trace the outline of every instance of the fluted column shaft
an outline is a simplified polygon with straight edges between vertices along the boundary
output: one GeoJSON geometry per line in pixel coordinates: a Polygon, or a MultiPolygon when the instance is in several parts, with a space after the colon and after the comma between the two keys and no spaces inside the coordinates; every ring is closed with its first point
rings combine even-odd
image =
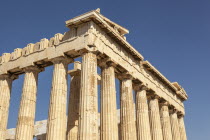
{"type": "Polygon", "coordinates": [[[151,140],[150,125],[149,120],[148,105],[147,100],[146,89],[144,88],[140,89],[142,90],[137,90],[136,95],[136,116],[137,132],[137,139],[140,140],[151,140]]]}
{"type": "Polygon", "coordinates": [[[48,118],[47,131],[46,140],[66,140],[66,122],[67,118],[66,114],[67,98],[67,69],[69,60],[66,58],[58,58],[53,60],[54,65],[54,69],[52,83],[51,93],[49,111],[48,118]]]}
{"type": "Polygon", "coordinates": [[[9,111],[10,99],[11,93],[12,81],[13,79],[8,75],[1,75],[0,78],[0,140],[5,140],[5,134],[7,127],[8,117],[9,111]]]}
{"type": "Polygon", "coordinates": [[[187,140],[186,130],[185,129],[184,117],[182,114],[181,117],[180,115],[178,119],[179,123],[180,135],[180,140],[187,140]]]}
{"type": "Polygon", "coordinates": [[[169,113],[168,104],[167,102],[163,101],[160,105],[160,114],[162,127],[163,135],[163,140],[172,140],[172,137],[171,126],[169,113]]]}
{"type": "Polygon", "coordinates": [[[149,110],[150,122],[151,132],[152,140],[163,140],[162,130],[161,126],[160,117],[159,108],[158,97],[156,96],[152,97],[150,97],[149,104],[149,110]]]}
{"type": "Polygon", "coordinates": [[[95,54],[91,52],[87,52],[89,53],[85,53],[82,57],[82,61],[81,78],[81,87],[80,100],[79,119],[79,136],[78,140],[89,140],[87,139],[94,140],[98,140],[98,107],[97,78],[97,58],[95,54]]]}
{"type": "Polygon", "coordinates": [[[77,140],[78,138],[78,131],[79,113],[79,103],[80,95],[81,77],[81,70],[78,69],[77,71],[76,69],[68,72],[71,76],[70,91],[69,101],[68,110],[68,115],[67,132],[67,140],[77,140]]]}
{"type": "Polygon", "coordinates": [[[101,82],[101,121],[100,130],[101,140],[118,140],[118,123],[117,116],[116,95],[115,78],[115,74],[114,67],[109,65],[107,65],[102,67],[101,82]]]}
{"type": "Polygon", "coordinates": [[[121,137],[122,140],[136,140],[136,127],[135,120],[134,103],[132,89],[132,80],[130,79],[122,79],[121,82],[121,93],[120,104],[121,106],[120,113],[121,137]]]}
{"type": "Polygon", "coordinates": [[[172,130],[171,128],[172,132],[172,136],[173,140],[180,140],[180,135],[179,124],[177,116],[177,112],[172,109],[171,111],[170,109],[170,116],[171,126],[172,130]]]}
{"type": "Polygon", "coordinates": [[[38,74],[40,71],[41,70],[35,67],[30,67],[25,69],[25,76],[24,80],[22,93],[20,105],[16,130],[15,140],[31,140],[33,139],[34,129],[35,114],[36,108],[36,98],[37,92],[38,78],[38,74]]]}

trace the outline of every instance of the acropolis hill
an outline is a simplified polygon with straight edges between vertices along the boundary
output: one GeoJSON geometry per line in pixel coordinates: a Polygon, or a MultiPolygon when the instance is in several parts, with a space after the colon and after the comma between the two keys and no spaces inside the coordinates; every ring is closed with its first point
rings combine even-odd
{"type": "Polygon", "coordinates": [[[178,82],[171,82],[164,76],[132,46],[127,41],[125,35],[129,33],[127,29],[115,23],[104,16],[100,12],[100,8],[81,15],[67,21],[66,26],[70,30],[63,34],[59,33],[48,40],[45,38],[36,43],[31,43],[23,48],[17,48],[11,53],[3,53],[0,57],[0,140],[33,140],[34,137],[38,140],[140,140],[187,140],[184,121],[185,111],[183,103],[188,97],[185,91],[178,82]],[[52,85],[49,103],[48,119],[40,122],[35,122],[36,105],[37,87],[39,73],[44,72],[44,68],[53,65],[54,69],[52,77],[52,85]],[[11,94],[12,82],[24,73],[24,81],[16,128],[7,130],[8,117],[11,94]],[[120,79],[120,110],[117,110],[117,103],[115,78],[120,79]],[[67,101],[68,73],[71,77],[69,104],[67,101]],[[98,112],[98,84],[100,87],[100,105],[100,115],[98,112]],[[74,62],[74,69],[68,70],[68,65],[74,62]],[[102,73],[97,73],[97,67],[100,67],[102,73]],[[79,57],[83,58],[81,62],[75,61],[79,57]],[[135,101],[133,95],[133,91],[135,91],[135,101]]]}

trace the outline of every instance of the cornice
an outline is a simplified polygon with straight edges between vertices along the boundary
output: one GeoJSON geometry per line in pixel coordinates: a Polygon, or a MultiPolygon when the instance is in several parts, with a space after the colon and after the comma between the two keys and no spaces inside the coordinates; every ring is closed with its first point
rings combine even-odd
{"type": "Polygon", "coordinates": [[[166,84],[169,88],[175,92],[178,90],[171,84],[171,82],[166,78],[164,78],[166,77],[162,75],[149,61],[145,61],[143,62],[142,63],[142,64],[146,69],[152,73],[161,81],[166,84]]]}
{"type": "Polygon", "coordinates": [[[186,92],[182,86],[177,82],[173,82],[172,84],[177,88],[177,93],[182,99],[183,100],[187,100],[188,98],[188,96],[186,92]]]}
{"type": "Polygon", "coordinates": [[[185,91],[177,82],[173,83],[172,83],[164,76],[148,61],[144,61],[143,63],[142,61],[142,64],[144,67],[145,68],[153,74],[161,81],[165,84],[183,100],[187,100],[188,97],[185,91]]]}

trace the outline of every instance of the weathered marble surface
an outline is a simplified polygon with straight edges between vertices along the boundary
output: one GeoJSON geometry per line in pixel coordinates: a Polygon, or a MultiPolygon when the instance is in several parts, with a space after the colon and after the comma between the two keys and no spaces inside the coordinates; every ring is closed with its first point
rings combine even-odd
{"type": "MultiPolygon", "coordinates": [[[[184,105],[183,103],[188,97],[184,89],[176,82],[171,82],[154,67],[149,61],[145,61],[143,56],[132,46],[127,41],[125,35],[129,33],[127,29],[113,22],[101,14],[99,9],[97,9],[76,17],[70,20],[66,21],[66,26],[71,29],[63,34],[58,33],[48,40],[45,38],[35,43],[28,43],[25,47],[16,49],[11,53],[3,53],[0,57],[0,77],[7,75],[18,77],[18,75],[25,74],[26,79],[24,83],[16,133],[16,139],[31,139],[34,135],[41,139],[45,136],[47,140],[60,140],[73,139],[85,140],[89,139],[94,140],[98,140],[101,135],[101,140],[114,139],[146,139],[159,140],[165,139],[170,140],[172,135],[172,139],[176,138],[182,140],[186,140],[186,133],[183,116],[185,115],[184,105]],[[36,78],[39,75],[33,71],[37,68],[42,69],[54,64],[54,68],[47,129],[47,135],[43,134],[37,135],[33,133],[36,102],[36,93],[37,83],[36,78]],[[71,91],[72,95],[77,94],[73,99],[70,95],[69,112],[68,118],[66,117],[67,103],[67,70],[68,64],[73,62],[77,57],[82,57],[80,76],[72,75],[71,91]],[[114,78],[118,78],[121,82],[121,90],[120,97],[121,103],[120,124],[117,124],[116,116],[116,106],[115,83],[114,78]],[[98,129],[98,83],[102,86],[101,126],[98,129]],[[145,91],[137,91],[136,104],[134,102],[133,95],[134,85],[145,86],[150,95],[148,96],[145,91]],[[168,114],[167,106],[161,106],[161,101],[166,101],[177,113],[170,113],[170,118],[168,114]],[[97,66],[101,67],[102,71],[102,75],[98,76],[97,66]],[[102,65],[104,62],[110,65],[109,69],[105,69],[102,65]],[[35,68],[30,72],[26,71],[27,68],[35,68]],[[148,120],[150,124],[150,131],[148,125],[148,120]],[[171,127],[172,132],[168,132],[171,127]],[[73,108],[74,105],[78,107],[73,108]],[[99,77],[101,78],[99,83],[99,77]],[[169,124],[170,119],[171,126],[169,124]]],[[[12,80],[7,80],[0,78],[0,140],[4,140],[7,123],[11,90],[12,80]]]]}

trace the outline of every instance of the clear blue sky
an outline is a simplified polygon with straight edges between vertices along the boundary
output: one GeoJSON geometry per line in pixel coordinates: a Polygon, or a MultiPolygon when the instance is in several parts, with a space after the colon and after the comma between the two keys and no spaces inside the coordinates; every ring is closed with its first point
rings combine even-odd
{"type": "MultiPolygon", "coordinates": [[[[94,0],[82,1],[78,0],[72,1],[63,0],[57,1],[52,0],[48,1],[35,0],[33,1],[25,0],[17,1],[7,0],[1,1],[0,8],[0,53],[11,52],[16,48],[23,48],[29,43],[35,43],[44,38],[50,38],[56,33],[63,33],[68,30],[65,26],[64,21],[65,21],[93,9],[101,8],[101,13],[116,22],[130,30],[130,34],[127,35],[127,40],[148,60],[162,73],[171,81],[178,81],[186,90],[189,96],[189,100],[185,102],[186,112],[186,117],[185,121],[189,140],[210,140],[210,62],[210,0],[178,0],[174,1],[164,0],[153,0],[124,1],[120,0],[92,1],[94,0]]],[[[40,74],[39,81],[38,100],[36,120],[42,120],[47,118],[50,91],[52,74],[52,67],[50,67],[40,74]]],[[[13,87],[10,111],[9,123],[8,128],[15,127],[23,80],[23,75],[13,83],[13,87]]]]}

